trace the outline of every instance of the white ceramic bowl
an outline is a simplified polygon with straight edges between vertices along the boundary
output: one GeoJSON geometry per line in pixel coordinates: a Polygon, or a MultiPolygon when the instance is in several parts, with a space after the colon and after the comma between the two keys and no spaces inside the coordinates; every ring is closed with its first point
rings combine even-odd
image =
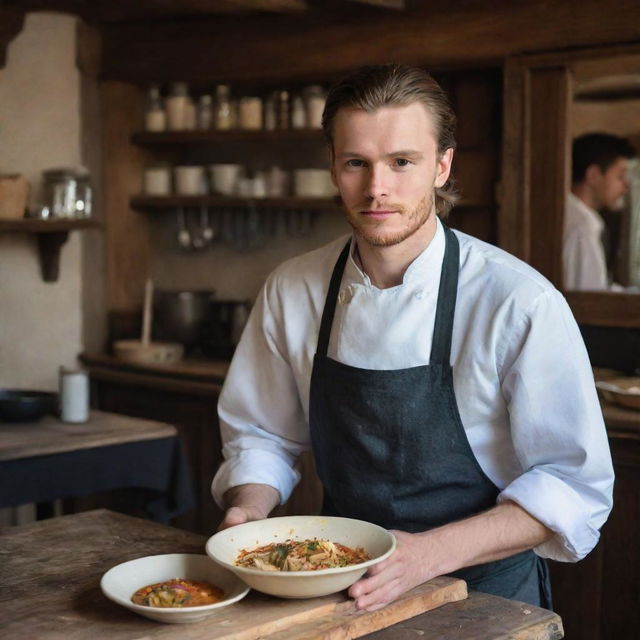
{"type": "Polygon", "coordinates": [[[217,609],[234,603],[242,599],[250,589],[231,572],[212,561],[205,555],[195,554],[167,554],[143,557],[117,565],[104,574],[100,584],[104,595],[113,601],[141,615],[160,622],[171,623],[189,623],[198,621],[214,613],[217,609]],[[132,595],[139,589],[148,585],[169,580],[175,578],[180,578],[206,581],[222,589],[226,597],[221,602],[205,606],[174,608],[157,608],[134,604],[131,600],[132,595]]]}
{"type": "Polygon", "coordinates": [[[243,165],[237,164],[210,164],[209,168],[211,188],[213,192],[228,196],[236,195],[238,182],[243,172],[243,165]]]}
{"type": "Polygon", "coordinates": [[[286,598],[310,598],[334,593],[347,588],[361,577],[369,567],[385,559],[395,550],[396,542],[394,536],[382,527],[363,521],[345,518],[322,516],[290,516],[270,518],[243,524],[218,532],[207,541],[206,552],[214,560],[222,566],[232,571],[252,588],[268,594],[286,598]],[[372,558],[368,561],[352,566],[311,571],[274,572],[235,566],[234,562],[242,549],[249,549],[274,542],[283,542],[288,539],[301,540],[315,538],[327,539],[351,547],[363,547],[372,558]]]}

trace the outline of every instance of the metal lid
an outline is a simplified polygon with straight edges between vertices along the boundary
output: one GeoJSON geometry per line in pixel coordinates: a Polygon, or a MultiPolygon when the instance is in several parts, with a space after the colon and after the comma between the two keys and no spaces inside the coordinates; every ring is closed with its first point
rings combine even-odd
{"type": "Polygon", "coordinates": [[[84,167],[79,166],[75,167],[60,167],[48,169],[42,172],[45,180],[50,181],[54,181],[74,179],[87,179],[89,176],[89,171],[84,167]]]}

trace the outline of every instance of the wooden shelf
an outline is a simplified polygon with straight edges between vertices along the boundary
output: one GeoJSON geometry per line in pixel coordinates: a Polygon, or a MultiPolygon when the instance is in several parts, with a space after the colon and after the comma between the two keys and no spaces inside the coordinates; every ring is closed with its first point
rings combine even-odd
{"type": "Polygon", "coordinates": [[[36,235],[42,277],[45,282],[56,282],[59,274],[59,260],[61,248],[67,242],[69,231],[96,228],[100,228],[100,223],[92,219],[56,219],[50,220],[28,219],[20,219],[16,220],[0,220],[0,233],[24,233],[36,235]]]}
{"type": "Polygon", "coordinates": [[[292,197],[270,198],[252,198],[226,197],[213,195],[199,196],[163,196],[159,197],[142,195],[131,197],[131,207],[137,210],[164,210],[175,209],[179,207],[238,208],[256,207],[260,209],[279,208],[321,211],[327,211],[342,210],[340,198],[304,198],[292,197]]]}
{"type": "Polygon", "coordinates": [[[14,220],[0,220],[0,232],[44,233],[51,233],[66,232],[78,229],[96,228],[100,227],[100,223],[92,219],[54,219],[50,220],[30,219],[24,219],[14,220]]]}
{"type": "Polygon", "coordinates": [[[323,134],[321,129],[304,128],[306,129],[251,130],[236,129],[226,130],[196,130],[190,131],[136,132],[131,135],[131,143],[140,146],[173,145],[193,145],[244,141],[271,142],[286,140],[309,140],[323,142],[323,134]]]}

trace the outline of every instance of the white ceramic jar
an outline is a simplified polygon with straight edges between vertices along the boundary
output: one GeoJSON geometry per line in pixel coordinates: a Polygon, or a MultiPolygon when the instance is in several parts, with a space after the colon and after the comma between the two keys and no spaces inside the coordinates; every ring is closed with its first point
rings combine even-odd
{"type": "Polygon", "coordinates": [[[62,421],[68,423],[83,423],[88,421],[89,415],[89,388],[88,377],[85,371],[77,370],[72,370],[61,367],[59,373],[60,416],[62,421]]]}
{"type": "Polygon", "coordinates": [[[204,166],[195,166],[185,165],[174,167],[174,178],[175,190],[178,195],[186,195],[191,196],[204,195],[207,191],[205,179],[204,166]]]}
{"type": "Polygon", "coordinates": [[[171,194],[171,171],[168,164],[158,164],[146,168],[144,172],[143,181],[143,191],[146,195],[155,196],[166,196],[171,194]]]}

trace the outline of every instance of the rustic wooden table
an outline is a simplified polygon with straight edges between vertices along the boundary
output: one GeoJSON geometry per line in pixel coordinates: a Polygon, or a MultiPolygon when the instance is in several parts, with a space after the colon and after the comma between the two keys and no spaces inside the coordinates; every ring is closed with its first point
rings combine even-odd
{"type": "Polygon", "coordinates": [[[34,423],[0,423],[0,507],[8,507],[31,503],[39,504],[39,515],[46,517],[52,514],[50,506],[52,500],[79,497],[117,489],[133,488],[155,493],[141,494],[140,498],[149,508],[149,514],[164,522],[174,515],[193,506],[193,498],[186,460],[175,427],[165,423],[100,411],[91,411],[87,423],[73,424],[64,423],[54,416],[46,416],[34,423]]]}
{"type": "Polygon", "coordinates": [[[78,450],[176,436],[176,428],[164,423],[105,412],[92,410],[88,422],[77,424],[64,423],[54,416],[44,416],[40,421],[29,423],[0,423],[0,461],[6,461],[69,452],[78,450]]]}
{"type": "MultiPolygon", "coordinates": [[[[217,638],[216,627],[205,621],[177,627],[154,622],[139,616],[111,602],[101,594],[99,581],[104,572],[116,564],[145,555],[180,552],[203,553],[205,538],[185,531],[103,510],[99,510],[51,519],[27,525],[0,530],[0,625],[4,637],[37,638],[41,640],[79,640],[87,638],[107,638],[114,640],[181,638],[185,640],[205,640],[217,638]]],[[[489,595],[472,592],[466,600],[451,603],[377,632],[363,636],[371,640],[407,640],[419,637],[425,640],[557,640],[563,637],[561,619],[553,612],[489,595]]],[[[314,633],[295,637],[318,638],[338,637],[314,633]]],[[[251,591],[243,602],[264,597],[251,591]]],[[[241,634],[237,639],[248,640],[253,636],[241,634]]],[[[285,631],[277,637],[294,637],[285,631]]],[[[357,636],[339,635],[344,640],[357,636]]]]}

